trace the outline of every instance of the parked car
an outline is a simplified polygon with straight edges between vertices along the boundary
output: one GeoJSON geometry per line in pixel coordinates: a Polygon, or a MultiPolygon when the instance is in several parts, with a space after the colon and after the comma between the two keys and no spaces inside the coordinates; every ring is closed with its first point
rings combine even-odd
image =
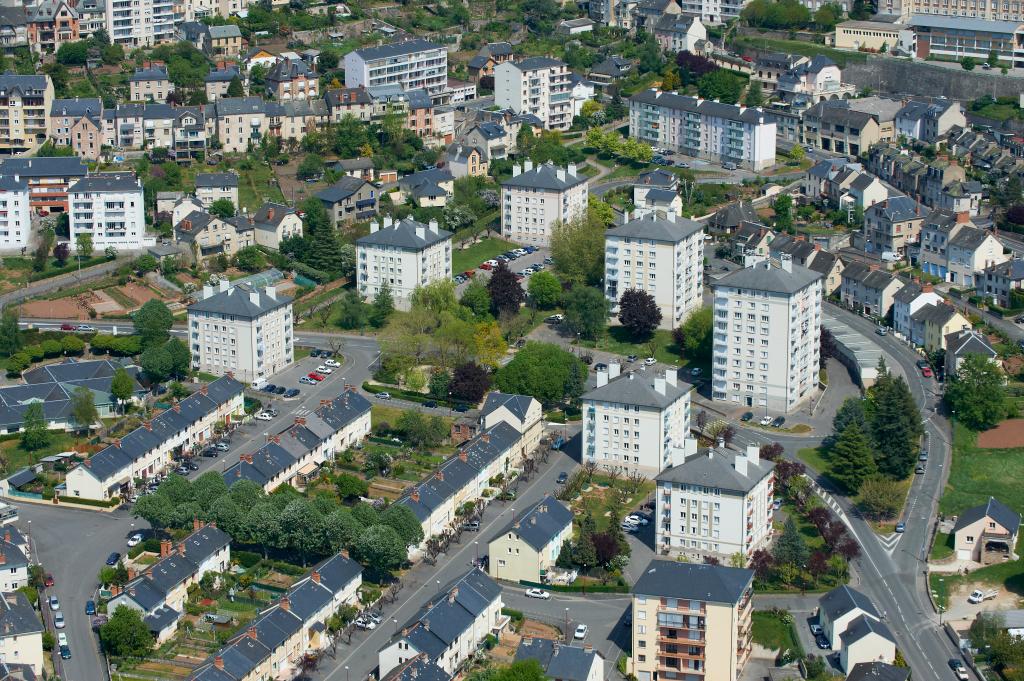
{"type": "Polygon", "coordinates": [[[382,392],[377,394],[377,398],[383,400],[389,400],[391,399],[391,395],[387,392],[382,392]]]}
{"type": "Polygon", "coordinates": [[[525,596],[531,598],[535,598],[545,600],[550,599],[550,594],[538,588],[530,588],[525,592],[525,596]]]}
{"type": "Polygon", "coordinates": [[[286,392],[286,388],[283,386],[276,386],[275,390],[273,392],[277,395],[282,395],[286,392]]]}
{"type": "Polygon", "coordinates": [[[260,412],[255,415],[255,419],[262,421],[270,421],[274,418],[265,412],[260,412]]]}
{"type": "Polygon", "coordinates": [[[199,464],[193,460],[188,460],[184,465],[188,470],[193,472],[199,470],[199,464]]]}
{"type": "Polygon", "coordinates": [[[656,364],[657,360],[653,357],[646,357],[643,363],[646,366],[652,366],[656,364]]]}
{"type": "Polygon", "coordinates": [[[333,368],[338,368],[342,365],[336,360],[332,359],[327,359],[323,362],[325,366],[333,368]]]}
{"type": "Polygon", "coordinates": [[[66,624],[64,616],[62,612],[57,612],[54,616],[53,621],[55,629],[61,629],[65,628],[66,624]]]}
{"type": "Polygon", "coordinates": [[[106,561],[106,565],[111,566],[116,566],[120,560],[121,556],[120,552],[112,552],[108,557],[106,561]]]}
{"type": "Polygon", "coordinates": [[[584,639],[588,632],[588,626],[584,624],[580,624],[575,628],[574,638],[580,640],[584,639]]]}
{"type": "Polygon", "coordinates": [[[222,442],[218,442],[213,445],[214,449],[221,452],[226,452],[230,450],[230,446],[226,443],[222,442]]]}
{"type": "Polygon", "coordinates": [[[92,616],[96,614],[96,608],[94,600],[87,600],[85,607],[85,614],[88,616],[92,616]]]}
{"type": "MultiPolygon", "coordinates": [[[[52,611],[56,611],[60,610],[60,604],[58,598],[55,596],[50,596],[48,600],[48,605],[52,611]]],[[[107,565],[110,565],[109,560],[107,565]]],[[[118,554],[111,554],[114,555],[120,555],[118,554]]],[[[113,564],[116,565],[116,562],[113,564]]]]}
{"type": "Polygon", "coordinates": [[[824,630],[820,624],[810,624],[810,630],[812,635],[816,637],[824,634],[824,630]]]}
{"type": "Polygon", "coordinates": [[[483,262],[479,267],[479,269],[488,271],[492,269],[494,267],[488,262],[483,262]]]}
{"type": "Polygon", "coordinates": [[[962,661],[958,659],[954,658],[949,660],[949,665],[953,672],[955,677],[960,681],[968,681],[969,677],[962,661]]]}
{"type": "Polygon", "coordinates": [[[923,449],[919,455],[918,460],[924,462],[928,460],[928,452],[924,450],[923,449]]]}
{"type": "MultiPolygon", "coordinates": [[[[310,385],[316,385],[318,382],[314,381],[306,376],[303,376],[298,379],[299,383],[310,385]]],[[[382,399],[390,399],[390,395],[387,397],[382,399]]]]}
{"type": "Polygon", "coordinates": [[[741,421],[744,422],[748,422],[752,420],[754,416],[753,412],[747,412],[744,413],[741,417],[741,421]]]}
{"type": "Polygon", "coordinates": [[[437,406],[437,402],[432,400],[428,400],[423,403],[424,408],[436,408],[437,406]]]}
{"type": "Polygon", "coordinates": [[[319,373],[315,372],[311,372],[306,376],[314,381],[319,382],[325,380],[325,376],[319,373]]]}
{"type": "Polygon", "coordinates": [[[905,522],[898,522],[895,526],[895,532],[898,533],[904,533],[906,529],[906,525],[905,522]]]}
{"type": "Polygon", "coordinates": [[[880,336],[886,336],[887,334],[887,328],[885,327],[880,326],[876,328],[876,334],[880,336]]]}
{"type": "Polygon", "coordinates": [[[383,621],[383,618],[380,613],[372,612],[365,615],[363,617],[376,625],[380,625],[383,621]]]}
{"type": "Polygon", "coordinates": [[[770,425],[772,421],[772,417],[771,417],[767,415],[760,419],[759,424],[763,426],[765,426],[770,425]]]}
{"type": "Polygon", "coordinates": [[[779,416],[772,420],[771,425],[776,428],[781,428],[784,424],[786,420],[784,416],[779,416]]]}
{"type": "Polygon", "coordinates": [[[693,367],[690,372],[692,377],[697,377],[701,375],[702,371],[703,370],[699,367],[693,367]]]}
{"type": "Polygon", "coordinates": [[[79,325],[75,328],[77,332],[95,332],[96,328],[90,325],[79,325]]]}
{"type": "Polygon", "coordinates": [[[329,375],[333,373],[333,369],[323,364],[321,364],[316,368],[316,372],[325,375],[329,375]]]}
{"type": "Polygon", "coordinates": [[[267,393],[273,393],[276,389],[277,386],[274,384],[266,384],[261,390],[262,392],[267,393]]]}
{"type": "Polygon", "coordinates": [[[66,632],[59,632],[57,635],[58,646],[68,646],[68,638],[66,632]]]}
{"type": "Polygon", "coordinates": [[[919,359],[916,363],[917,368],[922,370],[927,367],[929,367],[929,362],[925,359],[919,359]]]}
{"type": "Polygon", "coordinates": [[[54,578],[51,573],[46,573],[44,579],[44,587],[53,587],[55,582],[54,578]]]}
{"type": "Polygon", "coordinates": [[[627,362],[632,363],[636,362],[638,358],[636,355],[628,355],[626,359],[627,359],[627,362]]]}
{"type": "Polygon", "coordinates": [[[468,531],[479,531],[480,527],[479,521],[470,521],[462,523],[462,529],[468,531]]]}
{"type": "Polygon", "coordinates": [[[355,626],[361,629],[367,630],[371,630],[375,629],[377,625],[368,619],[362,617],[358,617],[354,622],[355,626]]]}
{"type": "Polygon", "coordinates": [[[565,484],[568,479],[568,473],[564,471],[559,474],[559,475],[556,481],[559,484],[565,484]]]}
{"type": "Polygon", "coordinates": [[[630,520],[639,525],[644,526],[650,524],[647,518],[639,514],[634,513],[626,517],[630,520]]]}
{"type": "Polygon", "coordinates": [[[143,538],[142,533],[135,533],[128,538],[127,545],[130,548],[136,546],[142,542],[143,538]]]}
{"type": "Polygon", "coordinates": [[[310,358],[311,357],[319,357],[321,353],[321,351],[320,350],[316,348],[312,348],[309,353],[310,358]]]}
{"type": "Polygon", "coordinates": [[[815,637],[816,644],[819,649],[826,650],[832,648],[827,638],[822,634],[820,634],[815,637]]]}
{"type": "Polygon", "coordinates": [[[61,658],[65,660],[71,659],[72,655],[69,645],[61,645],[59,649],[61,658]]]}
{"type": "Polygon", "coordinates": [[[469,409],[468,405],[464,404],[458,404],[454,406],[454,411],[460,413],[464,413],[468,411],[469,409]]]}
{"type": "Polygon", "coordinates": [[[286,398],[290,398],[298,396],[300,393],[300,389],[293,388],[285,391],[283,396],[286,398]]]}
{"type": "Polygon", "coordinates": [[[560,314],[554,314],[549,316],[544,320],[548,323],[556,324],[561,323],[564,319],[564,315],[560,314]]]}
{"type": "Polygon", "coordinates": [[[931,368],[927,366],[920,369],[923,377],[929,378],[933,377],[933,372],[931,368]]]}

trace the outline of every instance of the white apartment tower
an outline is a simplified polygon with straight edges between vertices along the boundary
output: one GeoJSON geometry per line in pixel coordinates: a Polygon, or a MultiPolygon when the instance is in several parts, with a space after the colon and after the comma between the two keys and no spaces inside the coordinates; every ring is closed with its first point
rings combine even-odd
{"type": "Polygon", "coordinates": [[[583,462],[594,461],[602,468],[621,467],[627,472],[636,471],[652,479],[671,464],[671,450],[682,446],[689,433],[690,419],[690,384],[679,379],[674,368],[666,370],[664,376],[655,376],[653,372],[628,372],[621,376],[619,363],[610,363],[607,370],[597,371],[597,387],[582,396],[583,425],[582,438],[583,462]]]}
{"type": "Polygon", "coordinates": [[[448,56],[446,47],[421,39],[407,41],[360,49],[346,54],[344,59],[346,88],[368,88],[397,85],[406,91],[420,89],[426,90],[432,98],[441,95],[447,85],[447,64],[448,56]]]}
{"type": "Polygon", "coordinates": [[[112,43],[120,44],[126,47],[151,47],[155,41],[155,28],[158,24],[163,31],[165,25],[166,3],[156,7],[154,0],[108,0],[106,4],[105,19],[105,29],[112,43]]]}
{"type": "Polygon", "coordinates": [[[776,123],[770,121],[762,109],[721,103],[652,89],[635,94],[629,101],[629,132],[630,136],[656,147],[666,147],[690,156],[721,163],[734,163],[739,167],[757,171],[774,165],[776,152],[776,123]]]}
{"type": "Polygon", "coordinates": [[[820,273],[792,264],[790,257],[783,254],[781,261],[764,260],[731,273],[712,283],[714,297],[713,399],[731,403],[736,406],[755,407],[778,413],[789,413],[811,396],[817,383],[820,364],[820,328],[822,320],[822,286],[820,273]]]}
{"type": "Polygon", "coordinates": [[[416,288],[440,280],[449,280],[452,276],[451,232],[439,228],[435,219],[426,225],[409,218],[394,223],[390,217],[384,217],[383,227],[377,221],[371,222],[371,233],[356,241],[357,261],[357,277],[360,294],[372,301],[386,283],[389,287],[397,309],[408,310],[413,292],[416,288]]]}
{"type": "Polygon", "coordinates": [[[724,448],[703,450],[686,458],[680,463],[665,470],[657,477],[656,506],[660,512],[655,528],[656,550],[663,555],[683,556],[692,562],[702,562],[707,557],[715,557],[725,564],[734,554],[741,554],[747,562],[756,550],[767,547],[772,537],[774,490],[774,463],[760,458],[758,445],[749,445],[745,453],[737,453],[724,448]]]}
{"type": "Polygon", "coordinates": [[[193,368],[218,376],[231,372],[236,379],[247,382],[264,379],[285,368],[294,361],[292,298],[278,294],[272,285],[259,289],[249,284],[230,285],[228,281],[221,281],[218,287],[204,286],[201,300],[188,307],[189,344],[192,355],[193,368]]]}
{"type": "Polygon", "coordinates": [[[678,327],[691,311],[701,306],[703,293],[703,265],[704,233],[702,224],[679,216],[670,211],[666,214],[661,212],[652,212],[630,220],[621,226],[608,230],[605,237],[605,293],[612,305],[612,313],[616,315],[618,302],[625,291],[631,289],[644,290],[654,298],[662,314],[660,328],[671,329],[678,327]]]}
{"type": "Polygon", "coordinates": [[[557,222],[568,222],[586,214],[588,202],[588,177],[577,170],[575,164],[569,164],[567,168],[560,168],[549,162],[535,167],[531,161],[526,161],[522,168],[518,164],[513,167],[513,176],[501,184],[501,230],[504,237],[517,243],[545,246],[549,245],[552,226],[557,222]]]}
{"type": "Polygon", "coordinates": [[[69,188],[70,241],[74,243],[79,233],[91,234],[95,250],[100,251],[112,246],[119,251],[136,251],[155,244],[153,237],[147,237],[145,230],[144,197],[142,184],[133,173],[116,172],[88,175],[69,188]]]}
{"type": "Polygon", "coordinates": [[[16,175],[0,175],[0,250],[19,250],[28,246],[31,227],[30,195],[27,181],[16,175]]]}
{"type": "Polygon", "coordinates": [[[546,129],[567,130],[572,125],[573,112],[571,74],[566,63],[549,57],[533,57],[515,62],[505,62],[495,67],[495,102],[499,107],[508,108],[518,114],[533,114],[542,121],[546,129]]]}

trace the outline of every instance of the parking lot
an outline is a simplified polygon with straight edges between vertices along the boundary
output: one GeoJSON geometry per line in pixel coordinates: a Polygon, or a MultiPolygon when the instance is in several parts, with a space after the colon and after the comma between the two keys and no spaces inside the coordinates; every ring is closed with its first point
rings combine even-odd
{"type": "MultiPolygon", "coordinates": [[[[511,259],[507,263],[509,269],[513,272],[523,276],[521,283],[525,289],[530,276],[535,272],[525,272],[529,268],[538,266],[542,269],[550,268],[550,250],[546,248],[529,247],[537,249],[533,252],[511,259]]],[[[486,283],[493,270],[481,269],[482,262],[474,267],[474,279],[486,283]]],[[[462,277],[463,273],[454,273],[457,286],[457,291],[460,295],[469,282],[468,278],[462,277]]]]}

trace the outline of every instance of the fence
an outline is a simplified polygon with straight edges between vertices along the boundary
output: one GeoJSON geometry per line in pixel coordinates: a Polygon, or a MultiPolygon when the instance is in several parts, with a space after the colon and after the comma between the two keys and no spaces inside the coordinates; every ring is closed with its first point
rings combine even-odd
{"type": "Polygon", "coordinates": [[[8,496],[28,499],[41,500],[43,499],[42,494],[38,493],[25,492],[12,487],[8,489],[8,496]]]}

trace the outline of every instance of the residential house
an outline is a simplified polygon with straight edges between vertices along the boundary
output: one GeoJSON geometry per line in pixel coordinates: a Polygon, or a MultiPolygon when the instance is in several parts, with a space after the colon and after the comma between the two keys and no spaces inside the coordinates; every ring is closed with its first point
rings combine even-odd
{"type": "Polygon", "coordinates": [[[1009,260],[1010,256],[1004,252],[1004,247],[992,232],[972,226],[965,226],[950,237],[947,246],[947,280],[955,284],[971,289],[975,288],[977,274],[992,266],[1009,260]]]}
{"type": "Polygon", "coordinates": [[[911,315],[911,337],[925,349],[929,354],[944,351],[946,347],[946,338],[949,334],[971,329],[971,323],[953,306],[943,301],[942,303],[934,303],[925,305],[911,315]]]}
{"type": "Polygon", "coordinates": [[[314,99],[318,97],[319,77],[304,60],[283,59],[275,64],[266,75],[267,92],[278,101],[284,102],[293,100],[314,99]]]}
{"type": "Polygon", "coordinates": [[[552,227],[557,222],[569,222],[584,214],[588,204],[588,178],[571,163],[565,169],[557,167],[551,162],[535,166],[528,159],[523,166],[514,165],[512,176],[501,183],[501,231],[505,238],[517,243],[535,245],[541,247],[549,245],[552,227]]]}
{"type": "Polygon", "coordinates": [[[46,654],[43,649],[43,634],[46,629],[38,614],[24,593],[11,589],[0,594],[0,661],[0,679],[15,681],[34,681],[45,676],[44,670],[46,654]]]}
{"type": "Polygon", "coordinates": [[[842,159],[823,159],[812,166],[806,171],[801,185],[801,191],[806,198],[815,203],[825,200],[828,195],[828,188],[831,181],[843,170],[849,165],[853,165],[842,159]]]}
{"type": "Polygon", "coordinates": [[[334,170],[344,175],[361,179],[370,182],[374,182],[376,178],[376,174],[373,159],[368,157],[362,157],[351,159],[341,159],[334,164],[334,170]]]}
{"type": "Polygon", "coordinates": [[[33,51],[43,54],[53,54],[64,44],[80,40],[79,27],[79,13],[74,3],[67,0],[44,0],[27,11],[28,42],[33,51]]]}
{"type": "Polygon", "coordinates": [[[216,172],[214,173],[198,173],[195,177],[195,196],[205,208],[209,208],[214,202],[220,199],[226,199],[231,201],[233,206],[238,206],[238,188],[239,176],[233,172],[216,172]]]}
{"type": "Polygon", "coordinates": [[[599,86],[606,87],[616,81],[627,76],[632,72],[634,64],[630,60],[617,55],[611,55],[606,58],[592,67],[588,74],[588,78],[599,86]]]}
{"type": "Polygon", "coordinates": [[[804,56],[781,53],[760,54],[755,60],[751,77],[751,82],[757,82],[761,85],[763,94],[767,97],[773,96],[776,92],[779,78],[798,66],[809,62],[809,58],[804,56]]]}
{"type": "Polygon", "coordinates": [[[984,564],[989,564],[1014,559],[1021,519],[1021,515],[991,496],[986,503],[967,509],[958,515],[953,529],[955,553],[958,560],[968,560],[984,564]]]}
{"type": "MultiPolygon", "coordinates": [[[[821,243],[809,243],[803,235],[791,236],[783,234],[767,238],[771,233],[767,232],[759,238],[767,242],[767,253],[774,259],[781,260],[783,256],[788,256],[792,263],[816,272],[822,275],[823,295],[829,296],[841,286],[841,278],[845,265],[835,254],[823,249],[821,243]]],[[[765,255],[756,248],[750,255],[765,255]]],[[[759,230],[765,230],[764,226],[752,225],[759,230]]],[[[746,255],[746,253],[740,253],[736,255],[746,255]]],[[[755,237],[754,244],[758,243],[755,237]]]]}
{"type": "Polygon", "coordinates": [[[489,167],[485,150],[478,147],[455,142],[446,149],[446,166],[449,172],[456,179],[464,177],[481,177],[487,175],[489,167]]]}
{"type": "Polygon", "coordinates": [[[954,125],[964,129],[967,125],[963,105],[951,99],[939,99],[931,101],[909,100],[897,114],[895,122],[897,136],[928,144],[934,144],[941,138],[947,135],[954,125]]]}
{"type": "Polygon", "coordinates": [[[452,676],[432,662],[426,653],[420,653],[397,666],[381,679],[381,681],[451,681],[452,676]]]}
{"type": "Polygon", "coordinates": [[[856,86],[841,82],[842,71],[832,60],[822,55],[815,55],[812,59],[797,65],[778,77],[776,93],[784,100],[798,109],[805,109],[824,100],[833,100],[849,98],[856,95],[856,86]]]}
{"type": "Polygon", "coordinates": [[[1024,286],[1024,260],[1016,257],[985,268],[975,275],[975,286],[977,295],[987,298],[999,306],[1012,309],[1019,306],[1014,304],[1016,297],[1013,292],[1021,290],[1024,286]]]}
{"type": "Polygon", "coordinates": [[[376,221],[370,223],[370,234],[356,240],[357,260],[356,272],[360,295],[372,300],[385,286],[389,288],[396,307],[408,310],[414,290],[438,280],[451,280],[451,232],[439,229],[437,221],[432,220],[426,225],[409,218],[394,223],[390,216],[384,218],[383,227],[376,221]]]}
{"type": "Polygon", "coordinates": [[[515,583],[521,581],[541,583],[554,567],[566,539],[570,539],[572,535],[573,515],[572,511],[552,496],[547,496],[522,513],[517,513],[488,544],[490,560],[488,573],[493,578],[515,583]]]}
{"type": "Polygon", "coordinates": [[[596,84],[575,73],[571,73],[569,78],[572,107],[572,114],[574,117],[582,115],[583,103],[594,99],[596,90],[596,84]]]}
{"type": "Polygon", "coordinates": [[[729,240],[731,246],[730,251],[731,256],[735,258],[742,258],[747,255],[754,256],[760,258],[768,257],[771,242],[776,236],[774,232],[764,225],[750,222],[745,223],[734,231],[729,240]]]}
{"type": "Polygon", "coordinates": [[[174,86],[169,77],[167,66],[162,63],[147,63],[140,67],[135,69],[128,79],[129,83],[130,101],[135,102],[151,102],[164,103],[169,95],[174,91],[174,86]]]}
{"type": "Polygon", "coordinates": [[[362,121],[367,122],[371,120],[373,109],[373,101],[364,86],[351,88],[329,89],[325,94],[325,100],[329,109],[330,121],[334,123],[340,123],[343,118],[350,115],[362,121]]]}
{"type": "Polygon", "coordinates": [[[852,262],[847,265],[842,274],[842,281],[840,289],[841,299],[844,306],[872,317],[883,318],[887,317],[894,304],[894,295],[905,285],[902,281],[890,273],[873,264],[869,265],[861,262],[852,262]]]}
{"type": "Polygon", "coordinates": [[[981,355],[997,366],[1001,364],[998,352],[993,346],[985,334],[974,330],[962,330],[953,332],[946,337],[946,350],[944,367],[946,375],[950,376],[959,371],[961,365],[968,356],[974,354],[981,355]]]}
{"type": "Polygon", "coordinates": [[[955,213],[940,209],[934,209],[928,215],[922,225],[920,237],[920,247],[918,255],[918,266],[926,274],[939,277],[944,281],[949,281],[949,241],[961,230],[972,224],[968,212],[955,213]]]}
{"type": "Polygon", "coordinates": [[[870,171],[884,181],[927,206],[957,212],[966,212],[971,216],[978,216],[982,195],[982,187],[979,182],[967,180],[965,168],[953,157],[941,155],[930,161],[909,153],[900,146],[889,144],[876,144],[869,149],[867,166],[870,171]]]}
{"type": "Polygon", "coordinates": [[[852,621],[840,637],[842,644],[839,657],[840,667],[846,672],[851,671],[855,665],[870,662],[878,662],[891,664],[895,661],[896,651],[895,637],[884,623],[871,617],[862,616],[852,621]]]}
{"type": "Polygon", "coordinates": [[[444,207],[454,191],[454,178],[451,172],[446,168],[436,168],[416,172],[401,178],[397,184],[398,203],[408,201],[421,208],[434,207],[444,207]]]}
{"type": "Polygon", "coordinates": [[[893,297],[893,305],[892,326],[896,335],[909,340],[916,345],[923,345],[924,341],[923,337],[914,338],[913,333],[912,315],[925,306],[930,304],[937,305],[943,303],[943,298],[935,292],[932,284],[914,281],[905,284],[893,297]]]}
{"type": "Polygon", "coordinates": [[[468,69],[471,77],[478,81],[482,78],[494,75],[494,69],[498,65],[515,59],[513,46],[507,42],[487,43],[468,63],[468,69]]]}
{"type": "Polygon", "coordinates": [[[866,208],[864,212],[864,227],[865,251],[887,257],[895,257],[901,259],[906,256],[908,244],[917,244],[925,217],[920,204],[909,197],[900,195],[887,198],[866,208]]]}
{"type": "Polygon", "coordinates": [[[58,146],[72,147],[80,158],[94,161],[99,159],[103,141],[101,129],[102,101],[98,98],[53,99],[49,114],[50,139],[58,146]]]}
{"type": "Polygon", "coordinates": [[[284,239],[302,236],[303,232],[303,223],[295,209],[283,204],[272,202],[266,202],[257,211],[248,216],[236,216],[233,221],[237,231],[242,232],[247,228],[245,222],[254,230],[254,240],[256,244],[277,250],[284,239]]]}
{"type": "MultiPolygon", "coordinates": [[[[669,194],[678,198],[679,176],[657,167],[655,170],[642,173],[638,176],[637,181],[633,186],[633,205],[639,209],[661,207],[661,204],[673,202],[669,194]],[[648,199],[648,195],[652,191],[656,192],[654,196],[648,199]],[[660,204],[658,206],[648,204],[660,204]]],[[[681,211],[681,198],[678,205],[681,211]]]]}
{"type": "Polygon", "coordinates": [[[174,225],[174,242],[187,245],[190,250],[192,261],[197,263],[206,257],[224,255],[230,258],[243,248],[254,245],[254,237],[253,230],[237,230],[229,219],[223,219],[204,211],[194,211],[174,225]]]}
{"type": "Polygon", "coordinates": [[[908,681],[910,674],[910,669],[905,667],[898,667],[892,664],[881,662],[858,662],[850,668],[846,681],[908,681]]]}
{"type": "Polygon", "coordinates": [[[12,592],[29,585],[29,575],[30,561],[25,549],[29,547],[23,545],[19,545],[20,533],[16,537],[17,529],[5,528],[0,543],[0,591],[7,592],[12,592]]]}
{"type": "Polygon", "coordinates": [[[667,52],[696,52],[698,41],[707,40],[707,32],[699,17],[667,13],[660,16],[655,23],[653,29],[653,35],[663,50],[667,52]]]}
{"type": "Polygon", "coordinates": [[[725,234],[733,234],[743,226],[750,224],[760,224],[761,220],[750,202],[741,201],[729,204],[715,212],[709,221],[710,231],[725,234]]]}
{"type": "Polygon", "coordinates": [[[523,637],[516,651],[515,661],[534,660],[539,662],[547,678],[560,681],[601,681],[605,678],[604,659],[589,643],[582,646],[569,645],[543,638],[523,637]]]}
{"type": "Polygon", "coordinates": [[[878,178],[868,173],[852,169],[847,169],[837,174],[833,181],[829,182],[828,187],[829,198],[832,205],[850,211],[856,209],[866,210],[874,204],[884,201],[888,196],[888,190],[878,178]]]}
{"type": "Polygon", "coordinates": [[[825,637],[831,642],[832,650],[841,650],[843,642],[842,636],[856,619],[866,618],[881,622],[881,616],[874,604],[866,595],[846,585],[841,585],[822,595],[819,600],[818,617],[818,624],[822,627],[825,637]]]}
{"type": "Polygon", "coordinates": [[[0,47],[7,53],[13,52],[16,48],[29,46],[26,7],[20,4],[13,4],[5,7],[0,7],[0,47]]]}
{"type": "Polygon", "coordinates": [[[332,185],[316,193],[315,197],[319,199],[329,214],[333,225],[350,224],[354,222],[369,219],[377,214],[377,188],[359,177],[344,176],[332,185]]]}
{"type": "Polygon", "coordinates": [[[204,80],[205,90],[208,102],[213,102],[220,98],[229,96],[228,91],[232,82],[236,79],[244,86],[244,82],[238,70],[237,66],[232,65],[212,69],[204,80]]]}
{"type": "Polygon", "coordinates": [[[480,410],[479,423],[481,431],[489,429],[503,422],[513,427],[522,436],[516,446],[519,456],[517,463],[538,448],[544,431],[543,409],[539,401],[531,396],[505,393],[494,391],[488,393],[480,410]]]}
{"type": "Polygon", "coordinates": [[[241,54],[244,43],[239,27],[235,24],[229,24],[207,26],[205,31],[206,37],[202,44],[205,52],[213,57],[236,57],[241,54]]]}
{"type": "Polygon", "coordinates": [[[504,159],[516,151],[516,143],[515,134],[505,126],[494,122],[483,122],[475,125],[467,130],[462,136],[461,143],[465,145],[472,146],[481,150],[487,162],[504,159]]]}
{"type": "Polygon", "coordinates": [[[881,139],[880,126],[877,120],[869,113],[837,105],[839,102],[821,101],[813,106],[804,113],[804,141],[818,150],[833,151],[853,157],[857,156],[881,139]]]}
{"type": "Polygon", "coordinates": [[[592,32],[595,25],[594,21],[587,17],[580,17],[572,19],[566,19],[559,22],[555,29],[555,34],[563,36],[574,36],[592,32]]]}

